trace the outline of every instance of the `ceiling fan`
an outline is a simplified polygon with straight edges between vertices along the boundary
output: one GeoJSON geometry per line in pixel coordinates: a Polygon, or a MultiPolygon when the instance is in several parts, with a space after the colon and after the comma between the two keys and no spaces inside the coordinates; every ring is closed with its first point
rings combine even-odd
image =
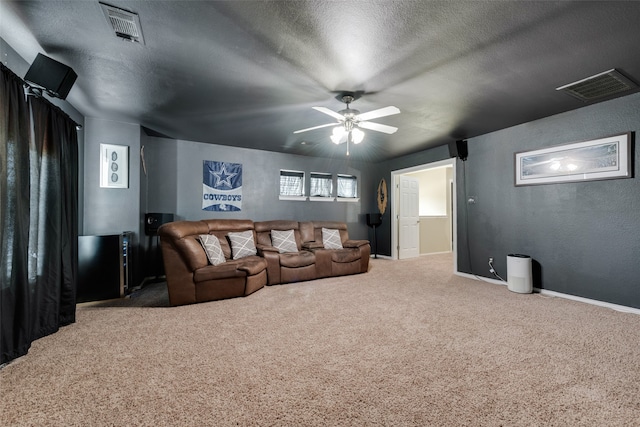
{"type": "Polygon", "coordinates": [[[341,101],[346,103],[346,109],[335,112],[325,107],[311,107],[315,110],[333,117],[337,122],[330,123],[294,131],[295,134],[331,126],[335,126],[330,137],[333,143],[338,144],[347,142],[347,155],[349,155],[349,143],[359,144],[364,138],[364,133],[360,128],[391,134],[395,133],[399,129],[395,127],[369,121],[369,120],[401,113],[396,106],[390,106],[363,113],[355,109],[350,109],[350,104],[356,99],[354,93],[346,93],[341,96],[341,101]]]}

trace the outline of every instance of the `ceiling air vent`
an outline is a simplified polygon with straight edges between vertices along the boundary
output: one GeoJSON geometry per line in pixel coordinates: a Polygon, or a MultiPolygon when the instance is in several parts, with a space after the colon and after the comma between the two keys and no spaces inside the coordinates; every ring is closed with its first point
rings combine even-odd
{"type": "Polygon", "coordinates": [[[102,3],[100,4],[107,21],[114,31],[116,36],[124,40],[137,43],[144,44],[144,40],[140,24],[139,16],[132,12],[102,3]]]}
{"type": "Polygon", "coordinates": [[[593,76],[556,88],[556,90],[564,92],[574,97],[586,102],[597,100],[636,88],[636,84],[627,78],[615,69],[612,69],[593,76]]]}

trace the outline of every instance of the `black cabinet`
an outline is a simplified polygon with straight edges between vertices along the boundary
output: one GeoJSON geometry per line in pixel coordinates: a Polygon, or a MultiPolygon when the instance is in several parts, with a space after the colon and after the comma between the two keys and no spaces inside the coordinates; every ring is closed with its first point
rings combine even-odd
{"type": "Polygon", "coordinates": [[[132,281],[132,251],[131,247],[133,232],[125,232],[117,235],[87,236],[78,236],[78,286],[76,296],[76,302],[83,302],[119,298],[126,294],[132,281]]]}

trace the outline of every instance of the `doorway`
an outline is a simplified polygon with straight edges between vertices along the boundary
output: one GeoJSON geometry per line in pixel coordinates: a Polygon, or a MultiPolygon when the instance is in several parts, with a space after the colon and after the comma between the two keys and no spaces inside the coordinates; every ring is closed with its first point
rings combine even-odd
{"type": "Polygon", "coordinates": [[[447,176],[442,180],[442,189],[439,184],[435,191],[428,194],[420,190],[419,202],[421,211],[419,217],[422,234],[426,232],[436,236],[440,239],[446,235],[449,245],[443,250],[436,250],[430,253],[453,251],[454,271],[457,271],[457,249],[456,245],[457,227],[456,220],[457,216],[456,207],[456,158],[416,166],[391,172],[390,205],[392,216],[391,238],[392,242],[392,259],[405,258],[400,255],[412,252],[406,252],[407,248],[415,244],[407,234],[402,232],[401,227],[406,222],[402,217],[407,215],[403,213],[403,204],[411,206],[410,202],[404,201],[403,190],[401,190],[401,183],[402,177],[414,177],[429,176],[439,170],[442,174],[448,167],[447,176]],[[435,193],[441,194],[443,198],[440,202],[436,200],[439,196],[435,193]]]}

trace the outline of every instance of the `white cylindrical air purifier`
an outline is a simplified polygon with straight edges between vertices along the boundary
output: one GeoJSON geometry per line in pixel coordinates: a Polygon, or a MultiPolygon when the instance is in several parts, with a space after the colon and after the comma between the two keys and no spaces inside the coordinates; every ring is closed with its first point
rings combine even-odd
{"type": "Polygon", "coordinates": [[[532,261],[531,256],[519,254],[509,254],[507,257],[507,276],[508,290],[519,293],[532,293],[533,288],[532,281],[532,261]]]}

